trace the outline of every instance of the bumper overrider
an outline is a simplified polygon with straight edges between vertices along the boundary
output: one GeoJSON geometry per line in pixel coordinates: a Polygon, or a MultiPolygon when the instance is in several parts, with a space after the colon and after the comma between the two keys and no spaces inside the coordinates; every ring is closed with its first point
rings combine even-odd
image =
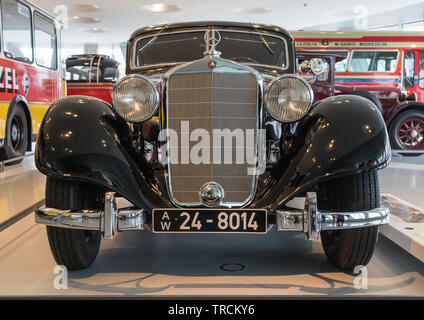
{"type": "MultiPolygon", "coordinates": [[[[58,227],[65,228],[88,230],[93,230],[102,232],[104,239],[113,239],[119,232],[128,231],[132,231],[151,230],[150,219],[146,211],[142,209],[117,209],[116,201],[114,192],[107,192],[105,196],[105,205],[104,210],[85,210],[81,211],[61,210],[53,208],[43,207],[36,209],[35,219],[37,223],[58,227]]],[[[305,233],[307,239],[317,239],[320,231],[359,228],[383,225],[389,222],[389,208],[377,208],[369,210],[350,212],[326,212],[318,210],[316,192],[309,192],[306,196],[304,210],[286,208],[275,211],[275,222],[277,231],[292,231],[305,233]]],[[[273,226],[270,223],[268,227],[273,226]]]]}

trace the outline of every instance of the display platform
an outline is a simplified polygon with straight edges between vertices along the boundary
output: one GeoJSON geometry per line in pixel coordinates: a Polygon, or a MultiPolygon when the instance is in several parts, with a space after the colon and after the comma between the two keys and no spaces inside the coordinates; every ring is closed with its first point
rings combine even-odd
{"type": "MultiPolygon", "coordinates": [[[[307,241],[303,234],[270,231],[267,235],[224,235],[220,234],[184,235],[167,234],[157,235],[146,232],[133,232],[121,233],[114,241],[103,240],[99,255],[92,267],[82,271],[68,273],[67,289],[55,289],[58,275],[58,269],[50,251],[44,226],[35,224],[33,213],[0,232],[0,296],[79,296],[83,295],[120,296],[142,295],[147,296],[213,295],[258,296],[291,296],[295,295],[344,296],[356,295],[377,296],[424,296],[424,266],[420,238],[424,234],[420,195],[415,191],[424,188],[424,167],[420,159],[410,160],[396,157],[389,167],[380,172],[382,199],[393,211],[390,225],[382,228],[376,251],[366,270],[367,277],[366,288],[358,289],[354,286],[359,274],[339,271],[328,262],[323,251],[320,241],[307,241]]],[[[26,159],[22,165],[7,167],[0,180],[3,188],[12,187],[18,179],[21,190],[32,188],[36,191],[18,199],[14,193],[4,193],[10,203],[3,212],[6,217],[16,214],[15,208],[24,201],[38,201],[43,195],[44,179],[30,163],[31,159],[26,159]]],[[[120,206],[126,206],[125,201],[119,201],[120,206]]]]}

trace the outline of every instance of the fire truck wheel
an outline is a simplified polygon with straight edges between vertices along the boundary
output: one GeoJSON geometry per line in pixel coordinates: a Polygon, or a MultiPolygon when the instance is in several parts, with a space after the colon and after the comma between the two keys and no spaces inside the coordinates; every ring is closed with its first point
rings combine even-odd
{"type": "MultiPolygon", "coordinates": [[[[47,226],[47,232],[50,249],[57,264],[64,265],[71,271],[84,269],[92,265],[97,256],[101,242],[101,232],[93,230],[85,230],[61,228],[53,226],[47,226]]],[[[104,206],[104,191],[94,186],[78,182],[58,180],[47,176],[46,189],[45,206],[65,210],[101,210],[104,206]]]]}
{"type": "MultiPolygon", "coordinates": [[[[28,127],[26,115],[23,106],[18,104],[13,107],[7,124],[5,158],[6,159],[11,159],[23,156],[26,150],[28,142],[28,127]]],[[[23,158],[15,161],[8,163],[10,165],[17,164],[23,161],[23,158]]]]}
{"type": "MultiPolygon", "coordinates": [[[[390,126],[389,131],[391,145],[393,149],[398,150],[415,150],[413,151],[424,150],[424,113],[417,110],[410,110],[401,113],[393,120],[390,126]]],[[[404,156],[415,156],[424,154],[424,153],[402,153],[400,152],[398,153],[404,156]]]]}
{"type": "Polygon", "coordinates": [[[380,101],[375,95],[368,91],[364,90],[355,90],[350,93],[352,95],[354,95],[361,96],[368,99],[374,103],[377,107],[381,114],[383,114],[383,110],[382,105],[380,101]]]}
{"type": "MultiPolygon", "coordinates": [[[[367,171],[354,175],[336,178],[325,182],[319,185],[317,194],[318,198],[318,205],[319,209],[327,211],[343,212],[367,210],[380,207],[380,200],[379,185],[377,171],[367,171]]],[[[373,254],[378,238],[378,226],[352,229],[321,231],[321,240],[324,251],[327,257],[332,264],[340,269],[351,270],[360,265],[367,265],[373,254]]]]}

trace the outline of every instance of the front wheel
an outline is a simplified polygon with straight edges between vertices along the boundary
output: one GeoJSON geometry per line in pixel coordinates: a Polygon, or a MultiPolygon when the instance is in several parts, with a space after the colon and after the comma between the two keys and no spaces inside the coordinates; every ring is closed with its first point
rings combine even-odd
{"type": "MultiPolygon", "coordinates": [[[[47,233],[50,247],[55,260],[57,264],[66,266],[69,271],[84,269],[91,266],[97,256],[101,241],[101,231],[69,229],[51,226],[47,226],[47,233]]],[[[102,189],[97,187],[77,182],[59,180],[48,177],[46,184],[46,194],[45,201],[46,207],[50,207],[65,210],[73,209],[76,210],[89,210],[102,209],[104,201],[104,193],[102,189]]]]}
{"type": "MultiPolygon", "coordinates": [[[[366,210],[377,208],[380,204],[380,197],[377,172],[373,170],[350,176],[342,177],[330,180],[319,185],[317,194],[318,198],[318,208],[324,211],[344,212],[366,210]]],[[[367,265],[371,258],[375,249],[378,237],[378,227],[367,227],[363,228],[341,230],[321,231],[321,240],[324,251],[327,257],[332,264],[341,269],[350,270],[359,265],[367,265]]]]}

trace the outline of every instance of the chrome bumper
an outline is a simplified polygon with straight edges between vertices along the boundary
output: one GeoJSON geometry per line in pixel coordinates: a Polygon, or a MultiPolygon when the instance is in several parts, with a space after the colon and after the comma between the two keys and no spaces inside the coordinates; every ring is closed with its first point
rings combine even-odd
{"type": "Polygon", "coordinates": [[[383,225],[389,223],[389,217],[390,213],[389,208],[377,208],[365,211],[347,212],[322,212],[318,211],[316,193],[314,192],[309,192],[306,197],[304,210],[276,210],[276,222],[278,231],[293,231],[304,232],[308,238],[318,239],[319,231],[330,230],[350,229],[357,228],[383,225]]]}
{"type": "Polygon", "coordinates": [[[118,232],[132,230],[144,230],[144,223],[145,219],[144,210],[133,210],[129,209],[117,210],[114,192],[108,192],[105,196],[105,207],[104,211],[84,210],[80,212],[75,212],[68,210],[62,210],[44,207],[37,208],[35,211],[35,220],[37,223],[65,228],[102,231],[104,239],[113,239],[118,232]]]}
{"type": "MultiPolygon", "coordinates": [[[[305,233],[308,239],[317,239],[321,230],[333,230],[377,226],[389,223],[389,208],[378,208],[366,211],[352,212],[318,212],[316,195],[313,191],[306,195],[305,210],[299,210],[294,209],[286,210],[276,210],[276,219],[277,231],[296,231],[305,233]]],[[[105,196],[105,206],[104,211],[98,210],[99,211],[86,210],[79,212],[43,207],[35,209],[35,220],[37,223],[65,228],[102,231],[104,239],[113,239],[118,232],[132,230],[145,230],[145,226],[146,216],[144,210],[137,210],[127,209],[117,210],[114,192],[108,192],[105,196]]]]}

